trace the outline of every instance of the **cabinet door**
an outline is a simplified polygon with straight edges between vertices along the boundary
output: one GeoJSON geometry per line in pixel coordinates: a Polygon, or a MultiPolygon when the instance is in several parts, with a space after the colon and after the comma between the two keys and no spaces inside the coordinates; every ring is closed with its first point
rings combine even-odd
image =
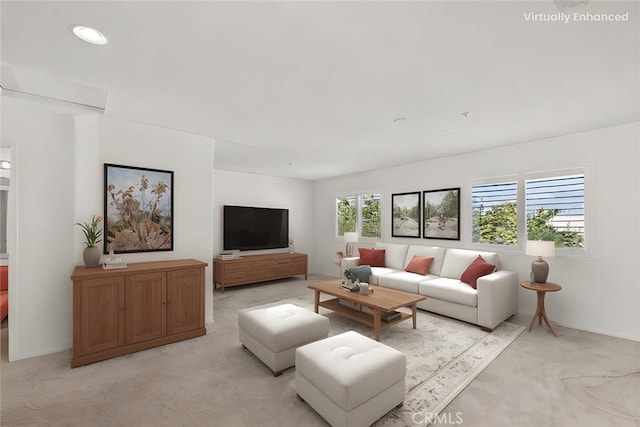
{"type": "Polygon", "coordinates": [[[199,268],[197,269],[192,269],[172,271],[168,272],[168,284],[167,293],[168,297],[167,306],[167,335],[176,334],[201,328],[204,328],[204,270],[199,268]]]}
{"type": "Polygon", "coordinates": [[[167,279],[165,271],[127,276],[125,290],[125,344],[132,344],[166,336],[166,287],[167,279]]]}
{"type": "Polygon", "coordinates": [[[74,350],[74,355],[85,355],[99,352],[122,346],[124,342],[124,280],[122,276],[84,280],[78,283],[74,292],[79,293],[79,322],[77,322],[77,333],[74,325],[74,345],[79,345],[79,351],[74,350]]]}
{"type": "Polygon", "coordinates": [[[291,274],[302,274],[307,275],[307,257],[308,256],[305,255],[301,256],[295,256],[292,260],[292,269],[291,274]]]}

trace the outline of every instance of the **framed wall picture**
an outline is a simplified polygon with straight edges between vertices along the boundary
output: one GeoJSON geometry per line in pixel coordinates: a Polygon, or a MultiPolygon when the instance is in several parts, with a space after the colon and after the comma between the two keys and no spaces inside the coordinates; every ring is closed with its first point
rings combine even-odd
{"type": "Polygon", "coordinates": [[[432,239],[460,240],[460,188],[450,188],[438,190],[423,191],[423,238],[432,239]]]}
{"type": "Polygon", "coordinates": [[[420,192],[412,192],[410,193],[404,193],[392,194],[392,237],[405,237],[420,238],[420,192]]]}
{"type": "Polygon", "coordinates": [[[111,164],[104,164],[105,188],[105,196],[104,211],[105,224],[104,253],[108,253],[111,248],[114,253],[148,252],[153,251],[173,251],[173,172],[169,171],[111,164]]]}

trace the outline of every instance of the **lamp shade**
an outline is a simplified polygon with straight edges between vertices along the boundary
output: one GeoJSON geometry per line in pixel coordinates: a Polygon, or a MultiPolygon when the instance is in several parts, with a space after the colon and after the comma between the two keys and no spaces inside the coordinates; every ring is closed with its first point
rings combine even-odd
{"type": "Polygon", "coordinates": [[[555,256],[555,243],[552,241],[528,240],[526,246],[526,255],[529,255],[543,257],[551,257],[555,256]]]}
{"type": "Polygon", "coordinates": [[[358,233],[356,232],[344,232],[343,238],[345,242],[351,243],[358,242],[358,233]]]}

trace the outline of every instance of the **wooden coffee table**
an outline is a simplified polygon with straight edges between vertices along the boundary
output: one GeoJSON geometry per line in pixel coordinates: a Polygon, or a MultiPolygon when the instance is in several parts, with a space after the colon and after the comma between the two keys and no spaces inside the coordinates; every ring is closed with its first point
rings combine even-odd
{"type": "Polygon", "coordinates": [[[340,288],[340,279],[307,286],[315,292],[315,300],[314,309],[317,314],[320,307],[324,307],[346,317],[374,328],[375,338],[379,342],[381,330],[407,319],[413,319],[413,328],[416,329],[417,302],[427,298],[424,296],[376,286],[370,286],[370,294],[361,294],[340,288]],[[412,314],[400,313],[399,317],[386,321],[382,320],[383,313],[391,312],[403,307],[411,308],[412,314]],[[373,314],[360,311],[340,303],[340,299],[369,308],[373,314]],[[320,294],[330,295],[337,298],[320,301],[320,294]]]}

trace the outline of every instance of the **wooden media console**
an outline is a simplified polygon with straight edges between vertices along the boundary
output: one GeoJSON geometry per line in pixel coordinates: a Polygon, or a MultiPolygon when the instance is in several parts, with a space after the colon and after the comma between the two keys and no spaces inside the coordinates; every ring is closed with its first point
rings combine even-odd
{"type": "Polygon", "coordinates": [[[308,268],[307,266],[308,258],[307,254],[299,253],[278,253],[274,254],[242,256],[238,258],[223,260],[219,258],[214,258],[213,262],[214,268],[214,287],[220,286],[223,293],[225,287],[235,286],[247,284],[263,282],[299,275],[304,275],[306,281],[308,277],[308,268]]]}

